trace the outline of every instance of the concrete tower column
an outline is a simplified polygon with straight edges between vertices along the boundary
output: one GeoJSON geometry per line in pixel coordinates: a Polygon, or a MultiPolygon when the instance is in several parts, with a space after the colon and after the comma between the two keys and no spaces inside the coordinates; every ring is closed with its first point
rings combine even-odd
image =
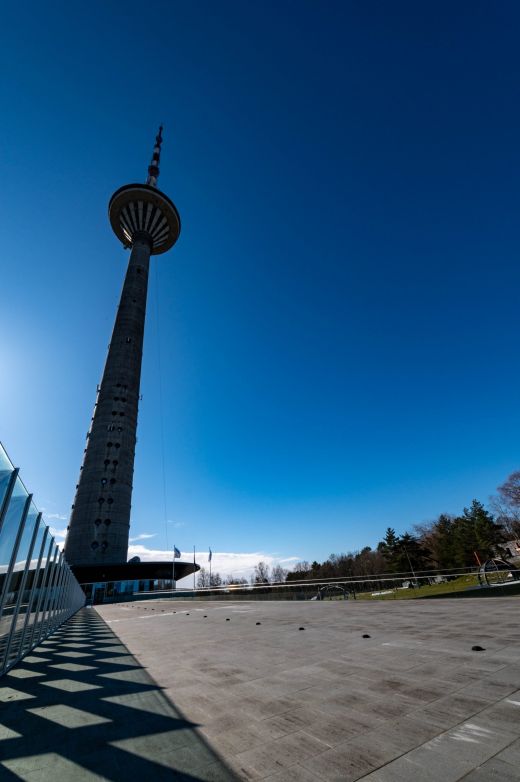
{"type": "Polygon", "coordinates": [[[84,564],[97,562],[116,563],[126,562],[127,556],[141,368],[151,243],[144,234],[134,242],[119,304],[103,376],[98,390],[70,521],[65,550],[67,561],[72,564],[80,562],[84,564]]]}
{"type": "Polygon", "coordinates": [[[102,379],[98,390],[66,539],[64,552],[69,565],[117,564],[126,562],[128,545],[138,409],[150,255],[163,253],[174,244],[180,233],[180,221],[175,205],[156,186],[159,169],[160,144],[162,139],[160,131],[157,137],[146,185],[127,185],[115,192],[109,204],[109,218],[114,231],[125,247],[132,248],[102,379]]]}

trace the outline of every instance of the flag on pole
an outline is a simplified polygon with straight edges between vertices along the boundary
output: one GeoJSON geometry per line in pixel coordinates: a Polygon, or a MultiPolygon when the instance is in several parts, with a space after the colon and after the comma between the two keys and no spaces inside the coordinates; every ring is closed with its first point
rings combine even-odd
{"type": "Polygon", "coordinates": [[[175,558],[179,558],[181,557],[181,553],[175,545],[174,546],[174,560],[175,558]]]}
{"type": "Polygon", "coordinates": [[[212,558],[212,552],[210,547],[209,550],[208,562],[211,562],[212,558]]]}

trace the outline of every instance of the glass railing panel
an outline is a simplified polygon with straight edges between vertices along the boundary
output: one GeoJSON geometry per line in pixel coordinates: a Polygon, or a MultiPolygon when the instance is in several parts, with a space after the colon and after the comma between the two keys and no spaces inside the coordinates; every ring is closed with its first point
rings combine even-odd
{"type": "Polygon", "coordinates": [[[51,537],[47,544],[41,571],[39,578],[39,584],[40,582],[38,601],[35,608],[36,614],[33,631],[29,638],[28,643],[29,647],[34,639],[35,640],[41,635],[41,630],[49,600],[50,590],[50,586],[54,570],[53,565],[53,558],[56,547],[53,539],[51,537]]]}
{"type": "Polygon", "coordinates": [[[52,624],[54,625],[60,622],[61,611],[64,589],[64,583],[67,567],[65,561],[62,559],[59,572],[53,613],[52,624]]]}
{"type": "Polygon", "coordinates": [[[43,571],[46,560],[44,554],[40,557],[46,529],[44,522],[40,519],[32,552],[25,579],[23,593],[16,623],[11,629],[14,636],[11,642],[9,654],[9,661],[17,658],[21,651],[22,643],[25,644],[26,640],[30,635],[35,618],[38,596],[40,592],[39,583],[39,578],[43,571]]]}
{"type": "Polygon", "coordinates": [[[21,524],[28,497],[27,492],[21,480],[17,477],[3,520],[2,528],[0,530],[0,669],[1,671],[9,631],[12,623],[12,616],[13,612],[7,580],[11,581],[9,570],[16,549],[21,524]],[[3,609],[7,599],[9,606],[4,613],[3,609]]]}
{"type": "Polygon", "coordinates": [[[2,526],[0,529],[0,580],[1,578],[0,589],[4,588],[2,576],[5,576],[11,559],[24,509],[28,494],[20,478],[17,478],[13,490],[4,518],[2,526]]]}
{"type": "Polygon", "coordinates": [[[50,557],[50,569],[48,585],[46,591],[46,604],[45,609],[42,614],[42,626],[40,630],[42,636],[46,634],[53,615],[60,565],[60,553],[58,548],[53,539],[50,557]]]}
{"type": "Polygon", "coordinates": [[[10,613],[18,598],[18,591],[21,586],[26,565],[35,525],[38,516],[38,512],[32,503],[31,503],[27,514],[18,548],[7,588],[3,600],[3,618],[10,613]]]}
{"type": "Polygon", "coordinates": [[[0,675],[85,603],[83,593],[34,505],[28,502],[28,493],[0,443],[0,568],[0,675]]]}
{"type": "Polygon", "coordinates": [[[9,486],[11,476],[14,471],[0,470],[0,510],[2,506],[9,486]]]}
{"type": "Polygon", "coordinates": [[[11,472],[14,468],[14,467],[6,452],[1,443],[0,444],[0,471],[6,470],[11,472]]]}
{"type": "Polygon", "coordinates": [[[29,506],[29,507],[15,560],[13,569],[13,573],[17,572],[24,571],[26,566],[31,544],[36,522],[38,518],[39,514],[32,501],[29,506]]]}
{"type": "Polygon", "coordinates": [[[1,508],[9,483],[10,478],[14,470],[14,468],[1,444],[0,445],[0,508],[1,508]]]}
{"type": "Polygon", "coordinates": [[[23,618],[19,620],[18,606],[21,598],[20,591],[24,585],[25,571],[35,528],[39,513],[31,501],[25,520],[21,537],[18,546],[13,566],[3,599],[3,608],[0,619],[0,648],[6,648],[5,636],[18,632],[20,620],[23,627],[23,618]]]}

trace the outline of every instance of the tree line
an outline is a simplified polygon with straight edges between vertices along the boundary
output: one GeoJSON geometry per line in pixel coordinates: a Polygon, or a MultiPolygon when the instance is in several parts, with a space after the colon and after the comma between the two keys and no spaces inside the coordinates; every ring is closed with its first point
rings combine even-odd
{"type": "Polygon", "coordinates": [[[255,566],[254,571],[249,581],[243,577],[235,577],[231,576],[224,578],[217,572],[210,574],[206,568],[202,567],[197,574],[197,588],[217,587],[253,585],[271,584],[284,582],[288,575],[288,571],[279,565],[276,565],[271,568],[266,562],[260,561],[255,566]]]}
{"type": "Polygon", "coordinates": [[[308,579],[324,579],[344,576],[363,577],[385,573],[401,573],[433,569],[442,570],[471,568],[498,554],[508,558],[512,553],[505,544],[520,537],[520,471],[515,471],[497,490],[497,495],[491,498],[488,510],[476,499],[460,515],[441,514],[430,522],[414,525],[413,530],[398,536],[393,528],[387,528],[385,535],[374,550],[369,545],[359,551],[332,555],[324,562],[299,562],[287,576],[287,582],[308,579]]]}
{"type": "Polygon", "coordinates": [[[505,545],[508,541],[520,538],[520,471],[515,471],[497,490],[497,495],[491,498],[488,509],[476,499],[459,515],[441,514],[434,520],[413,526],[412,531],[397,535],[393,528],[387,528],[385,535],[374,550],[369,545],[356,552],[332,554],[324,563],[301,561],[290,572],[279,565],[271,567],[263,561],[258,562],[249,581],[245,578],[223,577],[217,572],[209,574],[207,568],[201,568],[197,577],[198,588],[237,586],[257,586],[309,579],[325,579],[337,577],[367,577],[385,573],[406,573],[432,569],[442,570],[471,568],[498,554],[506,557],[511,554],[505,545]]]}

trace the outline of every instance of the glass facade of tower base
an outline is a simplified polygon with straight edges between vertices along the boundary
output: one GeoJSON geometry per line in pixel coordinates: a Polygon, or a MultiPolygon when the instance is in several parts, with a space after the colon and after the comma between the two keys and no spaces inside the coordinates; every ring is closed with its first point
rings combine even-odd
{"type": "Polygon", "coordinates": [[[161,596],[161,592],[171,592],[174,585],[171,579],[143,579],[139,580],[133,580],[102,582],[98,582],[81,585],[86,597],[87,605],[91,605],[135,599],[146,594],[153,596],[157,592],[157,598],[161,596]]]}
{"type": "Polygon", "coordinates": [[[0,676],[4,673],[81,607],[85,600],[83,593],[37,508],[5,451],[0,443],[0,676]]]}

